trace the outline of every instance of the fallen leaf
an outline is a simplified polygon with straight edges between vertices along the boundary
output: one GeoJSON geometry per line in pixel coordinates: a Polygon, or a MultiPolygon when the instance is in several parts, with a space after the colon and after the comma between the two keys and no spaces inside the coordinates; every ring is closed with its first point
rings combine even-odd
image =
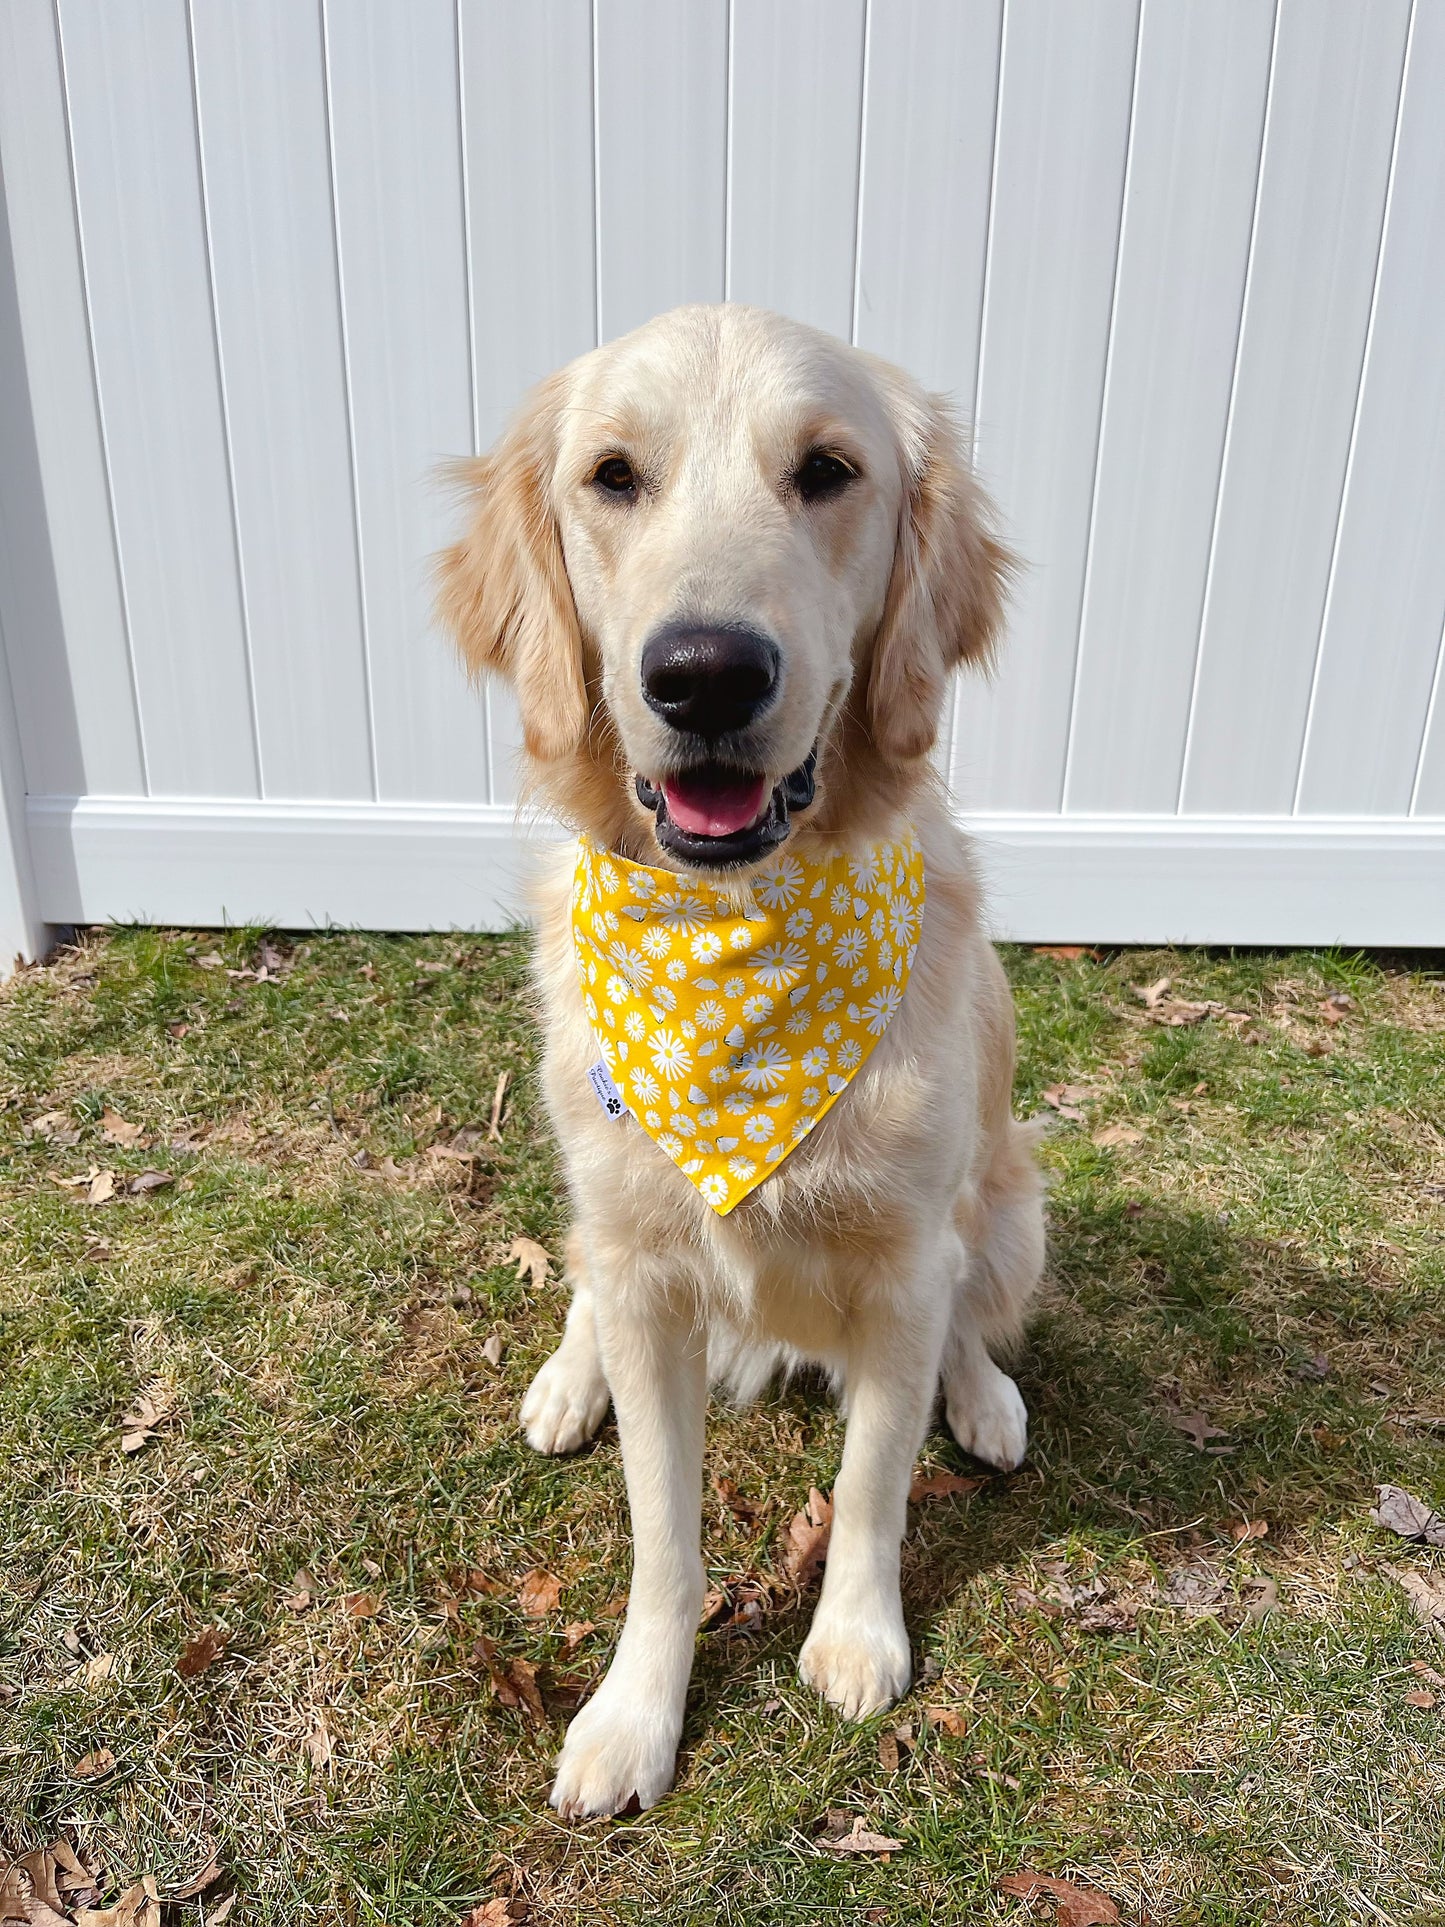
{"type": "Polygon", "coordinates": [[[1417,1675],[1435,1687],[1445,1688],[1445,1676],[1422,1660],[1411,1661],[1411,1670],[1417,1675]]]}
{"type": "Polygon", "coordinates": [[[1391,1575],[1408,1595],[1416,1613],[1428,1632],[1438,1639],[1445,1640],[1445,1575],[1437,1576],[1406,1569],[1390,1568],[1391,1575]]]}
{"type": "Polygon", "coordinates": [[[789,1521],[782,1534],[782,1563],[784,1572],[791,1584],[801,1590],[815,1579],[826,1561],[833,1511],[832,1502],[815,1488],[810,1488],[808,1505],[789,1521]]]}
{"type": "Polygon", "coordinates": [[[953,1737],[962,1737],[966,1729],[963,1715],[957,1709],[940,1705],[928,1705],[923,1708],[924,1717],[930,1726],[953,1737]]]}
{"type": "Polygon", "coordinates": [[[131,1195],[147,1195],[175,1183],[173,1173],[158,1170],[148,1169],[139,1174],[130,1182],[128,1189],[131,1195]]]}
{"type": "Polygon", "coordinates": [[[851,1830],[836,1837],[822,1836],[818,1844],[827,1851],[843,1855],[886,1856],[904,1849],[905,1843],[901,1840],[877,1834],[866,1827],[861,1816],[853,1816],[851,1830]]]}
{"type": "Polygon", "coordinates": [[[1319,1015],[1327,1024],[1336,1025],[1342,1022],[1348,1012],[1354,1008],[1354,1000],[1344,993],[1336,993],[1323,999],[1318,1006],[1319,1015]]]}
{"type": "Polygon", "coordinates": [[[518,1279],[529,1279],[533,1287],[539,1289],[547,1285],[551,1260],[546,1251],[540,1244],[529,1238],[520,1236],[514,1238],[505,1255],[507,1260],[516,1264],[518,1279]]]}
{"type": "Polygon", "coordinates": [[[1246,1618],[1250,1623],[1259,1624],[1278,1604],[1278,1582],[1271,1578],[1259,1577],[1246,1582],[1245,1590],[1253,1595],[1246,1604],[1246,1618]]]}
{"type": "Polygon", "coordinates": [[[918,1503],[936,1499],[970,1494],[984,1488],[988,1482],[985,1478],[961,1475],[946,1471],[940,1471],[927,1475],[915,1473],[908,1495],[910,1502],[918,1503]]]}
{"type": "Polygon", "coordinates": [[[208,969],[225,968],[225,958],[217,952],[213,951],[200,956],[195,959],[197,967],[208,969]]]}
{"type": "Polygon", "coordinates": [[[530,1918],[530,1904],[521,1896],[496,1896],[486,1902],[472,1909],[460,1919],[457,1927],[513,1927],[513,1923],[522,1923],[530,1918]]]}
{"type": "Polygon", "coordinates": [[[345,1609],[348,1616],[359,1619],[371,1618],[377,1616],[381,1609],[381,1601],[376,1594],[364,1592],[359,1592],[348,1596],[345,1602],[345,1609]]]}
{"type": "Polygon", "coordinates": [[[323,1713],[317,1711],[314,1716],[313,1724],[302,1739],[302,1751],[315,1769],[323,1769],[330,1763],[334,1752],[334,1742],[323,1713]]]}
{"type": "Polygon", "coordinates": [[[1114,1124],[1103,1128],[1091,1134],[1093,1143],[1101,1147],[1139,1143],[1145,1134],[1137,1127],[1121,1124],[1114,1124]]]}
{"type": "Polygon", "coordinates": [[[886,1772],[896,1771],[903,1757],[913,1747],[914,1731],[911,1724],[903,1724],[879,1734],[878,1743],[880,1764],[886,1772]]]}
{"type": "Polygon", "coordinates": [[[298,1570],[293,1581],[293,1591],[285,1597],[283,1602],[289,1610],[299,1613],[309,1610],[315,1603],[318,1591],[317,1582],[311,1573],[304,1568],[298,1570]]]}
{"type": "Polygon", "coordinates": [[[715,1476],[712,1481],[713,1489],[727,1510],[744,1526],[754,1527],[767,1509],[764,1503],[750,1499],[741,1493],[733,1481],[715,1476]]]}
{"type": "Polygon", "coordinates": [[[70,1769],[72,1776],[78,1779],[100,1778],[110,1773],[116,1765],[114,1753],[107,1747],[100,1747],[78,1758],[70,1769]]]}
{"type": "Polygon", "coordinates": [[[75,1914],[76,1927],[162,1927],[157,1885],[153,1877],[148,1875],[128,1889],[112,1906],[98,1909],[82,1908],[75,1914]]]}
{"type": "Polygon", "coordinates": [[[487,1132],[487,1141],[500,1142],[502,1135],[502,1126],[506,1095],[511,1076],[510,1071],[504,1071],[499,1075],[495,1088],[487,1132]]]}
{"type": "Polygon", "coordinates": [[[1075,961],[1085,956],[1094,957],[1096,953],[1084,945],[1072,944],[1068,945],[1033,945],[1033,953],[1065,962],[1075,961]]]}
{"type": "Polygon", "coordinates": [[[543,1618],[557,1608],[564,1583],[559,1577],[542,1569],[533,1569],[522,1579],[517,1596],[520,1608],[524,1615],[533,1619],[543,1618]]]}
{"type": "Polygon", "coordinates": [[[562,1657],[569,1657],[595,1628],[595,1622],[590,1621],[568,1623],[564,1628],[562,1635],[562,1657]]]}
{"type": "Polygon", "coordinates": [[[77,1143],[81,1134],[69,1113],[65,1111],[52,1111],[40,1115],[33,1119],[28,1127],[31,1134],[62,1148],[67,1148],[77,1143]]]}
{"type": "Polygon", "coordinates": [[[1136,996],[1150,1009],[1157,1007],[1162,1001],[1171,987],[1172,979],[1166,976],[1147,986],[1131,986],[1136,996]]]}
{"type": "Polygon", "coordinates": [[[175,1889],[168,1890],[167,1899],[172,1902],[194,1898],[219,1878],[222,1872],[220,1860],[213,1856],[196,1876],[175,1889]]]}
{"type": "Polygon", "coordinates": [[[484,1636],[478,1640],[475,1651],[487,1666],[497,1698],[505,1706],[523,1711],[535,1724],[542,1724],[546,1717],[534,1666],[523,1658],[505,1660],[494,1642],[484,1636]]]}
{"type": "Polygon", "coordinates": [[[95,1205],[109,1201],[114,1197],[116,1188],[116,1177],[114,1171],[109,1169],[101,1170],[93,1169],[86,1183],[86,1201],[90,1204],[95,1205]]]}
{"type": "Polygon", "coordinates": [[[482,1347],[482,1356],[494,1367],[500,1366],[503,1350],[503,1343],[501,1337],[495,1333],[487,1338],[482,1347]]]}
{"type": "Polygon", "coordinates": [[[225,1897],[213,1908],[207,1910],[205,1917],[205,1927],[223,1927],[223,1923],[228,1919],[236,1903],[237,1894],[233,1892],[225,1897]]]}
{"type": "Polygon", "coordinates": [[[1413,1689],[1405,1693],[1404,1699],[1407,1704],[1422,1710],[1433,1710],[1437,1704],[1436,1695],[1428,1689],[1413,1689]]]}
{"type": "Polygon", "coordinates": [[[1120,1920],[1119,1908],[1109,1897],[1097,1889],[1029,1870],[1001,1878],[997,1885],[1003,1893],[1028,1900],[1047,1895],[1057,1900],[1056,1927],[1109,1927],[1120,1920]]]}
{"type": "Polygon", "coordinates": [[[1440,1548],[1445,1548],[1445,1515],[1433,1510],[1424,1502],[1396,1486],[1386,1484],[1377,1487],[1378,1501],[1370,1514],[1377,1523],[1403,1538],[1440,1548]]]}
{"type": "Polygon", "coordinates": [[[112,1675],[116,1658],[111,1654],[98,1654],[87,1660],[79,1669],[75,1677],[87,1686],[96,1686],[112,1675]]]}
{"type": "Polygon", "coordinates": [[[100,1120],[103,1140],[108,1143],[124,1147],[134,1146],[144,1135],[144,1129],[141,1125],[128,1122],[108,1107],[103,1110],[100,1120]]]}
{"type": "Polygon", "coordinates": [[[1226,1431],[1211,1424],[1202,1412],[1169,1413],[1169,1423],[1184,1434],[1198,1450],[1206,1450],[1210,1439],[1221,1439],[1228,1436],[1226,1431]]]}
{"type": "Polygon", "coordinates": [[[1071,1121],[1082,1121],[1085,1114],[1079,1107],[1082,1102],[1093,1099],[1097,1094],[1088,1087],[1077,1085],[1059,1085],[1045,1088],[1041,1094],[1044,1102],[1053,1108],[1061,1118],[1071,1121]]]}
{"type": "Polygon", "coordinates": [[[175,1670],[180,1677],[187,1679],[197,1677],[208,1670],[226,1651],[227,1637],[214,1623],[186,1643],[177,1659],[175,1670]]]}
{"type": "Polygon", "coordinates": [[[1164,1604],[1180,1608],[1189,1613],[1202,1615],[1210,1613],[1227,1599],[1229,1590],[1227,1576],[1207,1560],[1198,1560],[1171,1573],[1161,1595],[1164,1604]]]}
{"type": "Polygon", "coordinates": [[[1268,1520],[1258,1519],[1256,1520],[1237,1520],[1230,1523],[1230,1537],[1237,1543],[1241,1543],[1264,1538],[1269,1532],[1268,1520]]]}

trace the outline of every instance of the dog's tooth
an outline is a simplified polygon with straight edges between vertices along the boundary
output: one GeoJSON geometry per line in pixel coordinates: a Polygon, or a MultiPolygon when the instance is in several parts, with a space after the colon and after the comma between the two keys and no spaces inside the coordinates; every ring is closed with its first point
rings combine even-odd
{"type": "Polygon", "coordinates": [[[741,1026],[734,1026],[726,1035],[725,1041],[733,1049],[741,1049],[746,1043],[746,1034],[741,1026]]]}

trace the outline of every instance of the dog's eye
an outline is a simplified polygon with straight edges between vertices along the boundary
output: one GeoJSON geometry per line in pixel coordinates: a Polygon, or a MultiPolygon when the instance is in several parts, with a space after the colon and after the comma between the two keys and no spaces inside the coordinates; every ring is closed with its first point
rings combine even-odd
{"type": "Polygon", "coordinates": [[[635,496],[637,489],[636,476],[630,464],[619,455],[605,458],[595,469],[592,478],[594,484],[609,493],[620,496],[635,496]]]}
{"type": "Polygon", "coordinates": [[[807,454],[795,473],[794,485],[804,502],[811,503],[831,496],[839,492],[856,479],[856,471],[841,458],[824,450],[814,449],[807,454]]]}

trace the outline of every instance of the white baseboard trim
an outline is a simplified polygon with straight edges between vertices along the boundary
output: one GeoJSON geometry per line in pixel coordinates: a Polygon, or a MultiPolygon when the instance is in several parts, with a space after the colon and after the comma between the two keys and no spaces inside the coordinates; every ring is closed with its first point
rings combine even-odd
{"type": "MultiPolygon", "coordinates": [[[[262,924],[284,928],[343,926],[388,930],[504,930],[524,916],[529,853],[558,832],[519,822],[511,806],[346,803],[42,796],[29,798],[26,812],[40,913],[50,923],[142,922],[199,926],[262,924]]],[[[1445,947],[1445,818],[1403,819],[982,815],[972,816],[994,934],[1027,941],[1445,947]]]]}

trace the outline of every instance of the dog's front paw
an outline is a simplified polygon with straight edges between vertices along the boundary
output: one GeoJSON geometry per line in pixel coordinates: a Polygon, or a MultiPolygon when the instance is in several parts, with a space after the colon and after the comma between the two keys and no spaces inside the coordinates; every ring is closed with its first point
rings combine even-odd
{"type": "Polygon", "coordinates": [[[911,1681],[911,1660],[906,1632],[899,1608],[849,1615],[830,1614],[825,1604],[820,1607],[799,1658],[800,1676],[850,1719],[863,1718],[886,1708],[906,1692],[911,1681]]]}
{"type": "Polygon", "coordinates": [[[1014,1381],[990,1361],[987,1374],[971,1374],[965,1386],[946,1388],[946,1418],[952,1434],[963,1449],[990,1466],[1007,1472],[1016,1469],[1023,1461],[1027,1451],[1028,1418],[1026,1405],[1014,1381]]]}
{"type": "Polygon", "coordinates": [[[521,1420],[527,1440],[534,1450],[547,1455],[562,1455],[576,1451],[596,1433],[609,1407],[609,1390],[594,1355],[583,1357],[579,1346],[570,1356],[567,1339],[544,1365],[532,1382],[521,1407],[521,1420]]]}
{"type": "Polygon", "coordinates": [[[570,1725],[557,1765],[556,1778],[550,1796],[552,1806],[568,1821],[612,1815],[627,1806],[634,1797],[644,1809],[656,1803],[672,1785],[679,1735],[642,1696],[609,1691],[606,1681],[570,1725]]]}

